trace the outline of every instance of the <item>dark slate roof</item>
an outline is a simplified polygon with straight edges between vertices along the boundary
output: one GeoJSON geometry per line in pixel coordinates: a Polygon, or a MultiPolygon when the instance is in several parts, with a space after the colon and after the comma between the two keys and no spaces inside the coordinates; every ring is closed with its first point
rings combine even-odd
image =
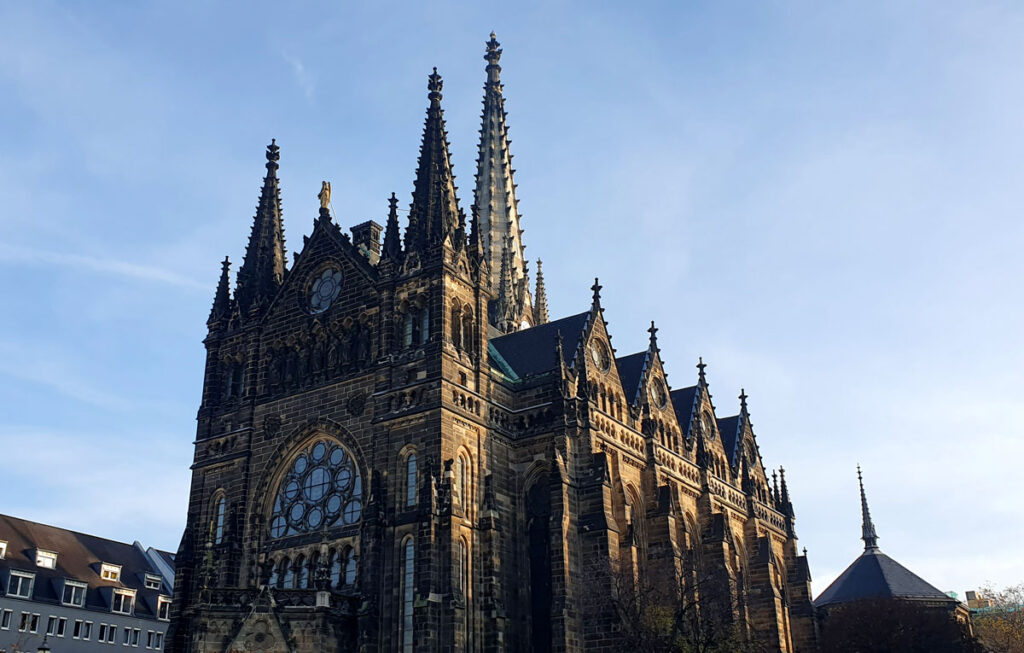
{"type": "Polygon", "coordinates": [[[174,568],[175,564],[175,553],[165,551],[157,549],[153,549],[163,560],[166,564],[172,568],[174,568]]]}
{"type": "Polygon", "coordinates": [[[878,598],[895,598],[899,599],[956,602],[951,598],[876,548],[867,550],[852,563],[814,602],[815,607],[844,603],[861,599],[878,598]]]}
{"type": "Polygon", "coordinates": [[[489,352],[494,363],[506,374],[512,372],[514,377],[521,378],[546,372],[554,368],[556,335],[561,332],[563,343],[563,356],[567,365],[571,363],[579,341],[590,315],[589,311],[489,340],[489,352]]]}
{"type": "Polygon", "coordinates": [[[717,419],[717,424],[719,432],[722,438],[724,448],[731,466],[735,465],[735,457],[737,445],[739,439],[740,415],[726,417],[717,419]]]}
{"type": "MultiPolygon", "coordinates": [[[[170,595],[170,591],[150,590],[145,587],[145,574],[160,576],[159,571],[153,568],[141,546],[123,543],[0,514],[0,540],[7,541],[7,554],[0,562],[0,569],[12,569],[35,573],[33,600],[44,603],[60,604],[64,578],[88,584],[85,608],[109,613],[110,588],[136,589],[135,616],[145,618],[156,618],[158,594],[170,595]],[[36,567],[36,548],[57,553],[56,569],[36,567]],[[104,562],[121,566],[120,582],[113,582],[100,579],[100,564],[104,562]]],[[[0,592],[6,592],[7,587],[0,587],[0,592]]],[[[173,567],[173,555],[168,563],[173,567]]]]}
{"type": "Polygon", "coordinates": [[[631,405],[635,402],[641,377],[646,359],[647,351],[640,352],[616,359],[616,363],[618,370],[620,380],[628,402],[631,405]]]}
{"type": "Polygon", "coordinates": [[[689,436],[689,430],[691,427],[691,420],[695,398],[697,393],[697,385],[677,389],[670,392],[672,403],[676,413],[677,419],[686,436],[689,436]]]}

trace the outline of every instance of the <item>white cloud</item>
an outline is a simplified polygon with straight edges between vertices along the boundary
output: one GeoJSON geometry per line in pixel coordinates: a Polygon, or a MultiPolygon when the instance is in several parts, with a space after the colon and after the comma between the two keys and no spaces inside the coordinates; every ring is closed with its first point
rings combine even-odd
{"type": "Polygon", "coordinates": [[[312,101],[315,90],[315,78],[306,68],[302,61],[298,58],[286,52],[282,51],[281,56],[291,67],[297,84],[302,90],[307,100],[312,101]]]}

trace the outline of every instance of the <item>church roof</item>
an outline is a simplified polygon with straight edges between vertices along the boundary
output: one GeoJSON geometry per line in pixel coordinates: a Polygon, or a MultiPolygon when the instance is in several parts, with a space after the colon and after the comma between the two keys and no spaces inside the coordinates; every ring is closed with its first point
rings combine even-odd
{"type": "Polygon", "coordinates": [[[560,332],[564,343],[563,354],[565,364],[570,365],[577,346],[591,312],[587,311],[538,326],[491,339],[488,344],[492,354],[496,354],[518,378],[539,374],[551,370],[555,364],[556,335],[560,332]]]}
{"type": "Polygon", "coordinates": [[[915,600],[944,601],[956,602],[951,598],[876,548],[865,550],[814,602],[815,607],[819,607],[869,598],[891,598],[915,600]]]}
{"type": "Polygon", "coordinates": [[[648,351],[643,351],[616,359],[617,366],[621,383],[626,396],[627,402],[631,405],[635,402],[648,351]]]}
{"type": "Polygon", "coordinates": [[[690,425],[694,402],[697,391],[697,385],[687,387],[674,390],[670,392],[671,401],[676,413],[677,419],[681,427],[687,435],[690,425]]]}
{"type": "Polygon", "coordinates": [[[730,465],[734,466],[736,462],[735,458],[739,437],[740,415],[726,417],[717,419],[718,430],[722,438],[723,445],[730,465]]]}

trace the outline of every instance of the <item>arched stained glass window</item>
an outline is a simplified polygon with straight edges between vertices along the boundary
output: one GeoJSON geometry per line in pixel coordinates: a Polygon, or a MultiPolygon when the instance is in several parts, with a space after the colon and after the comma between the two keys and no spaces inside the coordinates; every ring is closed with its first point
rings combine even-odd
{"type": "Polygon", "coordinates": [[[291,560],[287,557],[282,560],[281,586],[285,589],[294,589],[294,572],[291,560]]]}
{"type": "Polygon", "coordinates": [[[402,602],[400,627],[401,625],[401,640],[403,653],[411,653],[413,649],[413,633],[414,583],[415,578],[414,565],[414,544],[412,538],[407,538],[404,543],[404,554],[402,560],[402,602]]]}
{"type": "Polygon", "coordinates": [[[299,453],[289,470],[282,479],[273,504],[269,527],[271,537],[275,538],[315,531],[326,528],[357,523],[361,517],[362,503],[361,479],[357,465],[348,450],[331,440],[320,439],[299,453]]]}
{"type": "Polygon", "coordinates": [[[296,574],[296,587],[300,589],[304,589],[308,588],[309,580],[309,575],[304,556],[300,555],[296,560],[295,564],[296,574]]]}
{"type": "Polygon", "coordinates": [[[331,557],[330,570],[330,583],[331,587],[339,587],[341,581],[342,565],[339,553],[332,550],[330,555],[331,557]]]}
{"type": "Polygon", "coordinates": [[[215,520],[214,535],[214,540],[215,544],[220,544],[223,542],[225,525],[226,499],[221,495],[216,501],[214,522],[215,520]]]}
{"type": "Polygon", "coordinates": [[[346,553],[345,572],[344,581],[345,585],[350,586],[355,584],[357,572],[357,561],[353,550],[349,549],[346,553]]]}
{"type": "Polygon", "coordinates": [[[415,453],[410,453],[407,458],[406,463],[406,506],[415,506],[417,495],[417,461],[415,453]]]}

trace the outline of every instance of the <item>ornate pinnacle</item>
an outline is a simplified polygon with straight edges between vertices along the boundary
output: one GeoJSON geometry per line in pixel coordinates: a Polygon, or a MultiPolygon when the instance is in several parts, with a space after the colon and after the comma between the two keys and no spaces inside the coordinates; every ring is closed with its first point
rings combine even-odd
{"type": "Polygon", "coordinates": [[[739,396],[740,401],[741,413],[746,414],[747,412],[747,401],[748,396],[745,392],[745,390],[741,388],[741,392],[739,396]]]}
{"type": "Polygon", "coordinates": [[[230,262],[227,255],[222,263],[221,274],[216,291],[214,301],[208,321],[211,325],[226,314],[230,309],[229,271],[230,267],[230,262]]]}
{"type": "Polygon", "coordinates": [[[492,31],[490,34],[490,40],[486,43],[487,49],[484,58],[490,65],[496,65],[500,59],[502,52],[500,44],[496,39],[496,34],[492,31]]]}
{"type": "Polygon", "coordinates": [[[283,281],[286,264],[280,195],[276,173],[280,156],[275,139],[266,149],[267,168],[245,255],[236,277],[235,297],[243,312],[272,298],[283,281]]]}
{"type": "Polygon", "coordinates": [[[549,317],[542,266],[542,262],[539,258],[537,261],[537,271],[536,288],[534,309],[534,325],[540,325],[545,324],[549,321],[549,317]]]}
{"type": "Polygon", "coordinates": [[[877,550],[878,546],[877,541],[878,537],[871,518],[864,488],[860,466],[858,464],[857,471],[862,511],[862,539],[865,544],[865,551],[877,550]]]}
{"type": "Polygon", "coordinates": [[[428,78],[428,98],[431,102],[435,102],[439,103],[442,98],[441,92],[443,87],[443,81],[441,77],[438,73],[435,66],[432,73],[428,78]]]}
{"type": "Polygon", "coordinates": [[[658,331],[654,321],[652,319],[650,328],[647,330],[650,335],[649,340],[649,350],[653,352],[660,351],[657,344],[657,337],[656,335],[658,331]]]}
{"type": "Polygon", "coordinates": [[[280,156],[279,152],[280,148],[276,144],[276,139],[272,138],[271,144],[267,147],[266,156],[267,162],[266,167],[268,171],[268,174],[274,174],[277,169],[278,169],[280,156]]]}
{"type": "Polygon", "coordinates": [[[600,309],[600,292],[602,287],[599,283],[599,279],[595,276],[595,281],[593,286],[591,288],[593,294],[592,307],[600,309]]]}
{"type": "Polygon", "coordinates": [[[400,230],[398,218],[398,200],[394,192],[392,192],[389,200],[389,211],[384,239],[382,246],[383,252],[383,258],[396,260],[401,256],[400,230]]]}
{"type": "Polygon", "coordinates": [[[564,363],[563,340],[563,336],[560,329],[556,333],[555,353],[556,351],[556,366],[561,367],[564,363]]]}
{"type": "Polygon", "coordinates": [[[699,357],[699,361],[696,366],[699,371],[699,381],[701,385],[706,385],[706,380],[705,369],[707,365],[703,362],[702,357],[699,357]]]}

